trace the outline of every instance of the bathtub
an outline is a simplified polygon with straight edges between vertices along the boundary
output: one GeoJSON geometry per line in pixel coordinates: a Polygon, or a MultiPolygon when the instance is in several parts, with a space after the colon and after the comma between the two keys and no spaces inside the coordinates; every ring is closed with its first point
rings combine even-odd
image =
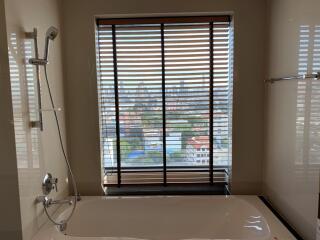
{"type": "MultiPolygon", "coordinates": [[[[136,240],[140,239],[149,240],[174,240],[191,239],[196,240],[223,239],[272,240],[295,239],[290,233],[263,203],[258,197],[254,196],[154,196],[150,197],[84,197],[78,204],[74,215],[68,224],[66,231],[63,233],[48,222],[33,239],[36,240],[136,240]]],[[[70,208],[56,212],[56,217],[62,219],[69,213],[70,208]]]]}

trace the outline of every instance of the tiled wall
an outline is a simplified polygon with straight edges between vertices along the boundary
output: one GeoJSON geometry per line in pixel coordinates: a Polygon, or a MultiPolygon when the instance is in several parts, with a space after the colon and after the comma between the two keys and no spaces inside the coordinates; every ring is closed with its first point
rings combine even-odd
{"type": "MultiPolygon", "coordinates": [[[[320,82],[313,80],[305,81],[284,81],[266,85],[266,156],[264,168],[264,179],[265,193],[270,201],[285,218],[298,232],[305,239],[315,240],[316,232],[316,223],[318,208],[319,176],[320,164],[320,82]]],[[[320,5],[319,0],[272,0],[269,5],[270,23],[269,62],[268,77],[276,77],[316,72],[320,70],[320,16],[318,12],[320,5]]]]}
{"type": "MultiPolygon", "coordinates": [[[[44,132],[40,132],[37,128],[30,128],[30,121],[38,120],[38,112],[36,82],[36,75],[35,68],[28,63],[28,59],[34,56],[34,48],[33,41],[25,38],[25,32],[32,31],[36,27],[38,31],[39,49],[40,56],[43,56],[45,34],[49,26],[54,26],[61,30],[59,15],[59,1],[55,0],[6,0],[5,4],[9,55],[10,73],[16,147],[22,226],[24,240],[29,240],[47,219],[43,212],[43,208],[41,204],[36,205],[34,201],[37,196],[42,194],[42,190],[41,185],[44,175],[49,172],[59,179],[58,187],[58,193],[51,194],[50,197],[59,198],[67,195],[68,191],[67,178],[67,170],[60,147],[58,139],[58,135],[53,113],[50,105],[47,87],[45,84],[43,69],[41,69],[41,84],[44,132]]],[[[48,73],[54,99],[57,107],[61,107],[62,111],[57,113],[62,127],[63,140],[65,138],[64,116],[65,112],[63,96],[63,90],[61,38],[61,33],[50,46],[50,56],[48,68],[48,73]]]]}

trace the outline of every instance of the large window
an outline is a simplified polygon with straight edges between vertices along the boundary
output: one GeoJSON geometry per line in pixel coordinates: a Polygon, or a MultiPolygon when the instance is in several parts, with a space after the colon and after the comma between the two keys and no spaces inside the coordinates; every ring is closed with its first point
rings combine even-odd
{"type": "Polygon", "coordinates": [[[105,172],[105,184],[134,184],[207,183],[222,182],[226,179],[220,174],[225,172],[231,161],[232,124],[232,41],[229,16],[216,16],[212,17],[185,17],[122,19],[97,19],[97,52],[98,86],[100,117],[100,136],[103,165],[105,172]]]}

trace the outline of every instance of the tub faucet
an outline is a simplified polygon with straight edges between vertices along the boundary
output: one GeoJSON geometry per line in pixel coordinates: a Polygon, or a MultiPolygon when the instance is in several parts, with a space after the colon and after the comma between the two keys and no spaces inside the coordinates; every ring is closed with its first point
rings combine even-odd
{"type": "Polygon", "coordinates": [[[72,205],[74,201],[66,199],[62,200],[54,200],[50,198],[49,198],[46,196],[40,196],[36,198],[36,203],[41,203],[47,208],[53,205],[60,204],[67,204],[72,205]]]}

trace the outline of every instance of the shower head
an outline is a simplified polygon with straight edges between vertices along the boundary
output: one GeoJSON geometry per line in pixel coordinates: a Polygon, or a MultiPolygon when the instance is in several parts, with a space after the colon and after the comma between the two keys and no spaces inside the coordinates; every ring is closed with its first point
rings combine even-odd
{"type": "Polygon", "coordinates": [[[58,29],[52,26],[50,27],[49,27],[46,33],[46,40],[45,44],[44,59],[46,61],[48,61],[49,47],[49,43],[51,39],[52,41],[57,37],[58,33],[58,29]]]}
{"type": "Polygon", "coordinates": [[[51,39],[49,40],[53,40],[57,37],[58,33],[58,29],[52,26],[47,30],[46,34],[46,38],[51,39]]]}
{"type": "MultiPolygon", "coordinates": [[[[58,29],[52,26],[50,27],[49,27],[46,33],[45,42],[44,56],[42,59],[38,57],[38,53],[36,53],[36,58],[30,58],[29,61],[30,64],[39,66],[40,65],[47,65],[48,62],[49,46],[50,41],[52,41],[57,37],[58,33],[58,29]]],[[[33,37],[36,39],[34,40],[37,41],[36,35],[36,31],[34,36],[33,34],[33,37]]],[[[37,42],[36,43],[36,47],[37,46],[37,42]]],[[[37,47],[35,48],[38,49],[37,47]]],[[[35,50],[37,51],[39,50],[35,50]]]]}

